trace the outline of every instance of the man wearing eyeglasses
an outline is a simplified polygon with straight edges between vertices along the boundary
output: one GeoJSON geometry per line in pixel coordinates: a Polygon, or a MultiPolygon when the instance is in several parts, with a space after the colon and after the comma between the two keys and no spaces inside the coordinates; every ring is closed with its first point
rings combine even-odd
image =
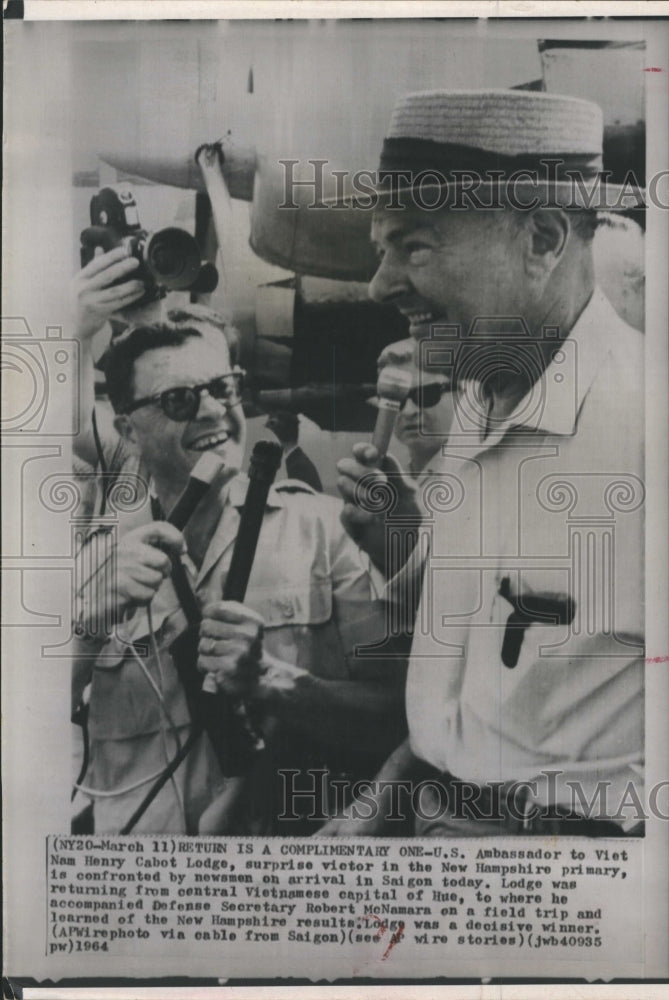
{"type": "Polygon", "coordinates": [[[392,343],[384,349],[376,362],[379,371],[390,365],[407,369],[412,373],[412,386],[396,420],[394,431],[395,436],[409,451],[408,471],[412,476],[432,472],[432,463],[447,442],[454,414],[453,386],[451,380],[420,371],[415,362],[415,341],[409,339],[392,343]]]}
{"type": "MultiPolygon", "coordinates": [[[[360,659],[354,648],[385,636],[385,608],[372,597],[370,580],[358,553],[339,523],[340,501],[311,492],[271,489],[244,606],[220,600],[248,483],[239,471],[244,459],[246,428],[241,402],[242,372],[236,364],[234,333],[205,314],[173,313],[170,321],[136,326],[111,342],[105,365],[108,392],[114,411],[115,440],[105,434],[104,449],[117,448],[122,462],[136,456],[152,500],[118,516],[119,540],[115,546],[116,576],[106,588],[97,577],[98,605],[94,601],[96,561],[92,538],[86,553],[94,582],[79,594],[79,625],[86,653],[74,674],[78,689],[92,677],[90,700],[90,765],[80,784],[94,802],[96,832],[118,832],[187,737],[191,718],[168,650],[185,623],[171,579],[171,555],[181,556],[202,611],[198,669],[212,676],[220,689],[235,699],[244,698],[259,717],[268,748],[242,789],[224,782],[204,736],[144,814],[132,832],[301,833],[306,827],[297,821],[277,822],[278,814],[299,815],[299,795],[285,808],[280,766],[302,772],[288,780],[296,790],[315,787],[308,767],[371,777],[383,757],[403,736],[403,662],[360,659]],[[223,471],[182,534],[163,520],[187,484],[192,468],[207,450],[224,460],[223,471]],[[102,643],[101,614],[115,626],[102,643]]],[[[89,301],[131,296],[132,266],[113,252],[88,264],[89,301]],[[126,279],[112,291],[98,276],[122,270],[126,279]]],[[[318,798],[306,810],[324,821],[328,802],[318,798]]]]}

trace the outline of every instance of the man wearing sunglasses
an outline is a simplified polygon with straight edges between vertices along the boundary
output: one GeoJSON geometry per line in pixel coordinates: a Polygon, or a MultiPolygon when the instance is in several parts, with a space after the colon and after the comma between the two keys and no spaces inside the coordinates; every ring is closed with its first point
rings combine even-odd
{"type": "Polygon", "coordinates": [[[391,343],[382,351],[377,361],[377,370],[381,370],[389,365],[406,369],[412,373],[412,386],[396,420],[394,431],[395,436],[409,451],[408,471],[412,476],[432,472],[432,462],[447,442],[454,414],[453,388],[452,381],[444,377],[421,372],[415,362],[415,344],[412,339],[391,343]]]}
{"type": "Polygon", "coordinates": [[[85,654],[74,673],[78,690],[92,677],[90,700],[90,765],[81,786],[94,802],[96,832],[119,831],[188,734],[190,718],[168,649],[185,624],[170,577],[170,555],[180,554],[203,612],[198,668],[234,699],[244,698],[259,716],[268,747],[240,794],[222,779],[204,736],[148,809],[133,832],[301,833],[306,827],[296,820],[276,821],[280,812],[295,817],[301,812],[299,794],[285,807],[280,766],[301,772],[289,781],[296,790],[315,785],[309,767],[367,778],[403,734],[403,662],[360,658],[355,646],[384,638],[386,622],[385,607],[374,599],[365,565],[339,522],[340,502],[310,491],[271,489],[244,606],[220,600],[247,488],[247,478],[240,473],[245,453],[246,424],[241,404],[242,373],[236,362],[234,334],[200,314],[174,314],[171,321],[137,326],[113,341],[106,358],[106,384],[114,412],[115,441],[104,435],[103,448],[116,447],[123,462],[135,456],[152,500],[117,516],[119,541],[114,545],[116,577],[111,586],[101,587],[92,536],[86,550],[94,581],[80,593],[78,625],[85,654]],[[223,472],[181,534],[163,520],[189,481],[191,470],[206,450],[224,460],[223,472]],[[103,615],[115,625],[104,643],[94,624],[103,615]]]}

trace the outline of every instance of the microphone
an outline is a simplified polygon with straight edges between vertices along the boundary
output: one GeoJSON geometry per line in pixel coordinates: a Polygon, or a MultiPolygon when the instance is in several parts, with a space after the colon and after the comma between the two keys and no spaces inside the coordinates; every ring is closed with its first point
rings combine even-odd
{"type": "Polygon", "coordinates": [[[198,505],[205,495],[216,477],[224,466],[224,461],[216,455],[210,452],[204,452],[192,470],[187,486],[167,516],[166,521],[182,531],[198,505]]]}
{"type": "MultiPolygon", "coordinates": [[[[223,775],[229,777],[245,773],[262,744],[262,738],[253,729],[243,704],[236,704],[219,693],[214,681],[215,693],[211,690],[212,677],[201,683],[196,668],[201,612],[183,564],[178,557],[174,557],[172,579],[189,626],[172,644],[170,648],[176,670],[185,692],[192,722],[190,735],[179,751],[148,791],[120,832],[128,835],[196,744],[202,732],[206,732],[223,775]]],[[[267,495],[281,461],[282,448],[277,442],[260,441],[254,448],[250,466],[250,481],[224,592],[228,599],[243,600],[255,552],[267,495]]],[[[223,466],[223,462],[216,456],[206,452],[192,470],[187,487],[166,519],[181,531],[223,466]]]]}
{"type": "Polygon", "coordinates": [[[278,409],[299,412],[303,407],[316,404],[356,402],[370,398],[374,395],[375,387],[373,383],[352,384],[311,383],[293,388],[259,390],[256,394],[256,402],[266,410],[278,409]]]}
{"type": "MultiPolygon", "coordinates": [[[[214,678],[209,675],[202,680],[194,665],[197,655],[201,610],[184,566],[179,557],[174,555],[172,562],[172,581],[189,626],[172,644],[170,648],[195,726],[207,733],[222,772],[226,776],[243,773],[253,756],[262,746],[261,739],[251,726],[243,705],[234,705],[229,698],[219,692],[214,678]]],[[[223,594],[224,599],[243,601],[252,565],[268,492],[281,460],[282,450],[278,442],[260,441],[255,446],[251,460],[249,474],[250,482],[223,594]]],[[[192,471],[186,488],[165,520],[182,530],[224,466],[223,461],[214,454],[204,453],[192,471]]]]}
{"type": "MultiPolygon", "coordinates": [[[[276,442],[261,440],[254,447],[249,466],[249,483],[229,568],[223,590],[223,599],[242,602],[245,596],[264,515],[268,493],[281,462],[283,448],[276,442]]],[[[213,676],[207,675],[204,680],[199,701],[200,718],[212,741],[223,773],[228,777],[245,773],[254,756],[265,746],[262,737],[253,727],[244,702],[235,704],[227,697],[220,694],[213,676]]]]}
{"type": "Polygon", "coordinates": [[[372,444],[377,450],[381,460],[386,455],[397,417],[411,387],[412,381],[412,376],[410,372],[395,366],[387,366],[382,369],[379,375],[377,384],[378,412],[372,439],[372,444]]]}
{"type": "MultiPolygon", "coordinates": [[[[281,462],[282,450],[280,444],[266,440],[256,442],[251,458],[249,469],[249,485],[240,518],[240,522],[222,595],[224,600],[243,602],[252,567],[269,491],[281,462]]],[[[203,682],[203,690],[211,694],[218,694],[218,689],[214,678],[208,675],[203,682]]]]}
{"type": "MultiPolygon", "coordinates": [[[[197,507],[208,491],[211,485],[224,466],[223,460],[213,453],[206,452],[202,455],[192,470],[187,486],[167,516],[166,521],[182,531],[197,507]]],[[[198,625],[201,619],[200,608],[191,586],[187,573],[178,555],[172,555],[172,582],[190,627],[198,625]]],[[[191,684],[184,684],[191,696],[195,694],[191,684]]]]}
{"type": "Polygon", "coordinates": [[[252,567],[269,491],[281,463],[282,449],[279,443],[266,440],[257,441],[253,450],[248,474],[250,482],[241,515],[239,527],[223,592],[223,600],[243,601],[252,567]]]}

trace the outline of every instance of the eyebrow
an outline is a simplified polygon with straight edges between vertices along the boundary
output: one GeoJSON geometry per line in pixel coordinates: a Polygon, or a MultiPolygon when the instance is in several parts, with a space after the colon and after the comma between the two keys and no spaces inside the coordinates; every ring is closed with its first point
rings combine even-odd
{"type": "MultiPolygon", "coordinates": [[[[438,238],[440,235],[434,225],[428,222],[422,223],[403,222],[398,220],[397,224],[385,235],[384,241],[393,245],[395,245],[402,240],[405,236],[425,230],[429,231],[432,236],[438,238]]],[[[372,245],[376,250],[381,249],[380,242],[372,237],[371,240],[372,245]]]]}
{"type": "Polygon", "coordinates": [[[177,389],[203,387],[218,379],[235,374],[233,371],[226,371],[221,374],[209,376],[204,380],[189,380],[184,377],[181,381],[167,385],[163,388],[158,389],[142,397],[136,398],[143,398],[152,399],[172,390],[177,389]]]}

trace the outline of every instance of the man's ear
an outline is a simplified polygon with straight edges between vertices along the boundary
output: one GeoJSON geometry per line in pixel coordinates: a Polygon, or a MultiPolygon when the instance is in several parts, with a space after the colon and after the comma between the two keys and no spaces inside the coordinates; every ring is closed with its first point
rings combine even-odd
{"type": "Polygon", "coordinates": [[[528,276],[537,279],[548,278],[563,256],[570,233],[570,222],[566,213],[559,209],[546,209],[540,208],[531,213],[526,220],[525,269],[528,276]]]}
{"type": "Polygon", "coordinates": [[[121,438],[127,443],[137,447],[137,440],[135,431],[132,422],[127,414],[117,414],[114,419],[114,427],[121,438]]]}

